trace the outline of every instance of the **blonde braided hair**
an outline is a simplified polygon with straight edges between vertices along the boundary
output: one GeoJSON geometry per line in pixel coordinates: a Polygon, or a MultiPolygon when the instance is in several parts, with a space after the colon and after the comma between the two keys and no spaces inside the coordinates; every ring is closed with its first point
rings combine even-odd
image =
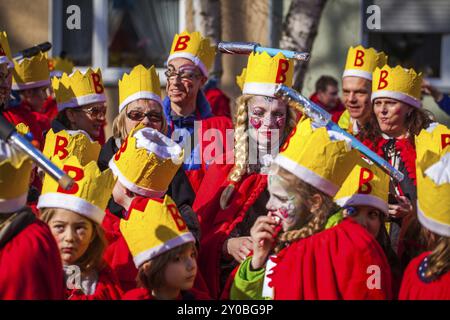
{"type": "MultiPolygon", "coordinates": [[[[223,191],[220,198],[220,206],[223,210],[227,207],[235,188],[235,184],[238,183],[245,174],[247,172],[249,159],[248,149],[249,144],[248,135],[248,101],[255,96],[253,95],[242,95],[236,99],[235,135],[234,157],[235,164],[228,176],[229,185],[223,191]]],[[[297,124],[297,116],[296,109],[290,106],[287,106],[286,124],[282,141],[283,143],[285,139],[297,124]]]]}

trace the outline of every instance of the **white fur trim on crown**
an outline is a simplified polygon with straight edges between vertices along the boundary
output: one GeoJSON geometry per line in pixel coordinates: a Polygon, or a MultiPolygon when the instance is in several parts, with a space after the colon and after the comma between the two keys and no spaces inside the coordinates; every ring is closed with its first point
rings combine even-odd
{"type": "Polygon", "coordinates": [[[419,201],[417,201],[417,208],[418,218],[421,224],[428,229],[437,234],[446,237],[450,237],[450,225],[447,225],[430,218],[425,215],[422,210],[421,210],[419,201]]]}
{"type": "Polygon", "coordinates": [[[90,219],[99,224],[102,224],[105,214],[104,210],[101,209],[85,200],[75,196],[67,194],[57,193],[47,193],[40,196],[38,201],[37,208],[60,208],[70,210],[78,213],[90,219]]]}
{"type": "Polygon", "coordinates": [[[197,66],[198,66],[205,77],[208,77],[208,71],[206,67],[202,61],[196,56],[190,53],[184,52],[179,52],[170,55],[167,61],[167,63],[168,65],[170,61],[176,58],[185,58],[191,61],[197,66]]]}
{"type": "Polygon", "coordinates": [[[94,103],[97,103],[106,102],[106,98],[105,94],[91,94],[83,96],[74,98],[67,102],[57,104],[58,108],[58,112],[59,112],[67,108],[75,108],[94,103]]]}
{"type": "Polygon", "coordinates": [[[182,152],[182,148],[175,142],[158,131],[154,129],[150,128],[144,128],[134,133],[133,135],[136,140],[136,147],[146,149],[149,154],[154,153],[159,157],[163,159],[170,159],[176,164],[182,161],[181,156],[182,152]],[[161,144],[157,143],[161,141],[161,144]]]}
{"type": "Polygon", "coordinates": [[[57,78],[61,78],[63,74],[63,72],[59,70],[54,70],[50,72],[50,78],[57,77],[57,78]]]}
{"type": "Polygon", "coordinates": [[[388,204],[384,201],[378,197],[368,194],[354,194],[354,195],[346,197],[341,198],[334,201],[341,207],[348,206],[371,206],[380,210],[387,215],[388,213],[388,204]]]}
{"type": "Polygon", "coordinates": [[[154,93],[147,91],[139,91],[129,96],[120,104],[119,108],[119,112],[120,112],[130,103],[136,100],[141,99],[149,99],[153,100],[157,102],[162,106],[162,100],[160,96],[154,93]]]}
{"type": "Polygon", "coordinates": [[[423,106],[422,105],[421,101],[420,101],[415,98],[410,96],[403,93],[387,90],[381,90],[379,91],[373,92],[371,96],[371,102],[373,103],[375,99],[380,98],[390,98],[401,101],[417,108],[421,108],[423,106]]]}
{"type": "Polygon", "coordinates": [[[324,178],[312,171],[287,158],[280,154],[279,153],[275,159],[276,163],[285,169],[289,171],[295,175],[299,178],[310,184],[328,195],[333,196],[339,191],[339,187],[330,181],[324,178]]]}
{"type": "Polygon", "coordinates": [[[119,182],[129,190],[132,192],[145,197],[156,198],[161,198],[165,194],[167,190],[162,191],[158,191],[138,186],[127,179],[120,171],[114,162],[114,157],[110,160],[109,165],[109,167],[112,171],[114,175],[118,177],[119,182]]]}
{"type": "Polygon", "coordinates": [[[351,76],[356,77],[358,77],[366,79],[370,81],[372,81],[372,73],[367,72],[362,70],[348,69],[343,72],[343,74],[342,78],[351,76]]]}
{"type": "Polygon", "coordinates": [[[195,242],[195,239],[191,232],[183,234],[169,240],[158,246],[144,251],[136,255],[133,259],[136,267],[138,268],[144,263],[165,252],[174,248],[190,242],[195,242]]]}
{"type": "Polygon", "coordinates": [[[10,199],[0,199],[0,215],[3,213],[11,213],[15,212],[19,210],[25,206],[27,201],[27,196],[28,192],[27,192],[22,195],[16,198],[10,199]]]}
{"type": "Polygon", "coordinates": [[[278,85],[279,84],[271,83],[245,83],[243,89],[243,94],[247,94],[260,95],[266,96],[275,97],[275,91],[278,85]]]}
{"type": "Polygon", "coordinates": [[[31,89],[35,88],[42,87],[50,86],[50,80],[48,79],[49,80],[45,79],[47,80],[42,80],[33,82],[23,83],[13,83],[12,85],[12,89],[15,90],[22,90],[31,89]]]}
{"type": "Polygon", "coordinates": [[[0,56],[0,64],[8,63],[7,64],[9,69],[14,68],[14,65],[12,61],[6,56],[0,56]]]}

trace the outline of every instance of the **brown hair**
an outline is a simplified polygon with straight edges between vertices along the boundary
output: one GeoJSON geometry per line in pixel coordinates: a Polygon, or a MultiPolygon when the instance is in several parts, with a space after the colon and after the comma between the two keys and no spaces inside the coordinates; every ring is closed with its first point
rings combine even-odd
{"type": "Polygon", "coordinates": [[[442,275],[446,273],[450,270],[450,237],[438,236],[434,250],[431,253],[428,257],[428,263],[429,267],[427,268],[426,275],[428,277],[436,277],[442,275]]]}
{"type": "Polygon", "coordinates": [[[316,92],[326,92],[328,86],[333,86],[338,87],[338,83],[336,79],[330,76],[324,75],[317,80],[315,84],[315,88],[316,92]]]}
{"type": "MultiPolygon", "coordinates": [[[[415,143],[415,136],[419,134],[422,129],[428,128],[430,124],[434,121],[435,117],[433,113],[425,109],[416,107],[410,106],[411,112],[406,115],[405,122],[409,135],[410,142],[414,145],[415,143]]],[[[379,126],[378,121],[372,107],[371,115],[369,120],[361,130],[359,136],[361,141],[368,139],[374,141],[381,136],[382,131],[379,126]]]]}
{"type": "MultiPolygon", "coordinates": [[[[127,109],[130,104],[127,104],[116,117],[113,122],[112,129],[113,133],[113,137],[120,140],[122,142],[125,140],[128,135],[129,132],[127,132],[126,127],[127,109]]],[[[168,125],[164,113],[162,106],[161,105],[162,118],[161,133],[165,135],[166,135],[168,131],[168,125]]],[[[136,100],[137,101],[141,99],[136,100]]]]}
{"type": "Polygon", "coordinates": [[[163,287],[165,284],[165,278],[164,273],[166,268],[169,263],[175,260],[177,256],[190,248],[192,248],[197,255],[197,250],[194,242],[189,242],[169,250],[161,254],[146,262],[139,267],[138,274],[136,279],[138,287],[149,289],[149,290],[163,287]]]}
{"type": "Polygon", "coordinates": [[[307,224],[299,229],[291,230],[279,234],[277,238],[277,244],[274,250],[278,252],[288,244],[300,239],[306,238],[323,230],[330,215],[338,211],[339,207],[334,202],[332,197],[319,190],[313,186],[307,183],[288,171],[277,165],[273,165],[273,174],[277,175],[285,186],[286,190],[290,190],[299,195],[299,214],[306,214],[307,224]],[[322,199],[322,203],[319,209],[314,211],[311,210],[311,206],[307,203],[306,199],[309,199],[315,195],[319,195],[322,199]]]}
{"type": "MultiPolygon", "coordinates": [[[[83,217],[85,218],[92,224],[94,231],[93,235],[94,237],[85,253],[76,261],[76,265],[79,266],[82,271],[101,270],[104,266],[103,254],[106,247],[107,243],[104,232],[102,226],[94,222],[90,219],[84,216],[83,217]]],[[[55,208],[43,208],[41,211],[42,213],[40,217],[41,220],[48,224],[55,214],[57,209],[55,208]]],[[[71,211],[73,212],[78,214],[77,212],[71,211]]]]}
{"type": "MultiPolygon", "coordinates": [[[[235,139],[234,152],[235,164],[227,178],[230,183],[221,194],[220,205],[222,209],[226,208],[234,190],[234,184],[240,181],[247,171],[249,158],[248,151],[249,144],[247,131],[248,129],[248,108],[247,104],[250,99],[254,97],[254,95],[242,95],[236,99],[235,139]]],[[[287,110],[286,125],[283,136],[283,141],[295,127],[297,123],[297,116],[296,109],[287,105],[287,110]]]]}

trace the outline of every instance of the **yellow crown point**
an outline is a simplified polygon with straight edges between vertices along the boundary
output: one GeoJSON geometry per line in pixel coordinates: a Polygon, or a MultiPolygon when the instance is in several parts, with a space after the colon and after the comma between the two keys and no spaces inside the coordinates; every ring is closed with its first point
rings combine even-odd
{"type": "Polygon", "coordinates": [[[420,133],[415,138],[416,154],[416,158],[422,158],[423,154],[428,150],[440,155],[445,154],[450,147],[450,129],[444,125],[437,123],[433,123],[426,129],[422,129],[420,133]]]}
{"type": "Polygon", "coordinates": [[[12,89],[15,90],[23,90],[41,87],[45,87],[50,85],[50,76],[48,66],[48,61],[46,55],[41,52],[40,53],[30,58],[25,58],[19,62],[14,62],[13,80],[12,89]]]}
{"type": "Polygon", "coordinates": [[[70,60],[65,58],[57,57],[49,59],[48,60],[48,65],[51,77],[55,76],[57,77],[61,77],[63,73],[70,74],[72,73],[74,67],[74,63],[70,60]]]}
{"type": "Polygon", "coordinates": [[[121,184],[131,191],[145,197],[159,197],[164,195],[177,170],[181,165],[184,157],[184,153],[181,147],[169,138],[156,130],[149,128],[142,128],[142,126],[137,126],[128,136],[118,151],[111,160],[109,164],[114,173],[118,177],[121,184]]]}
{"type": "Polygon", "coordinates": [[[450,237],[450,202],[442,199],[449,199],[450,195],[450,152],[445,153],[441,158],[439,154],[427,150],[421,157],[416,159],[417,181],[417,208],[418,218],[422,225],[435,233],[446,237],[450,237]]]}
{"type": "Polygon", "coordinates": [[[138,65],[131,70],[130,74],[124,74],[118,84],[119,88],[119,113],[127,105],[132,102],[139,99],[150,99],[155,101],[162,105],[161,92],[161,87],[158,75],[154,66],[152,66],[148,69],[142,65],[138,65]]]}
{"type": "Polygon", "coordinates": [[[199,67],[204,76],[208,76],[208,70],[212,67],[216,52],[216,47],[210,44],[210,39],[202,37],[201,32],[194,32],[190,33],[186,31],[175,35],[168,60],[168,64],[172,59],[179,58],[185,58],[191,60],[195,65],[199,67]]]}
{"type": "Polygon", "coordinates": [[[29,126],[28,126],[22,122],[20,123],[15,126],[16,130],[19,134],[24,135],[28,134],[30,131],[30,130],[29,126]]]}
{"type": "Polygon", "coordinates": [[[342,77],[352,76],[361,77],[372,81],[372,74],[376,67],[380,67],[384,66],[387,62],[387,56],[382,52],[378,52],[373,48],[365,48],[359,44],[358,46],[349,48],[344,72],[342,77]]]}
{"type": "Polygon", "coordinates": [[[262,95],[274,97],[275,90],[277,85],[283,84],[291,88],[293,78],[294,64],[292,59],[287,59],[282,53],[278,53],[276,56],[272,57],[266,52],[260,53],[253,53],[249,55],[245,77],[245,82],[243,88],[243,94],[249,94],[262,95]]]}
{"type": "Polygon", "coordinates": [[[101,172],[98,167],[96,161],[92,161],[83,166],[75,156],[72,156],[61,161],[57,157],[52,160],[55,164],[73,178],[74,184],[71,189],[65,190],[52,178],[46,174],[44,180],[41,194],[38,204],[38,208],[61,208],[74,211],[89,218],[100,225],[105,215],[104,211],[111,196],[116,180],[110,169],[101,172]]]}
{"type": "Polygon", "coordinates": [[[373,74],[372,90],[372,94],[371,98],[372,102],[377,98],[390,98],[398,100],[415,107],[422,107],[421,98],[421,86],[423,79],[422,73],[417,74],[414,69],[405,69],[399,65],[392,69],[389,65],[386,65],[381,68],[376,68],[373,74]]]}
{"type": "Polygon", "coordinates": [[[96,70],[89,68],[83,73],[77,69],[70,75],[63,73],[61,78],[54,77],[52,80],[52,84],[55,94],[59,112],[67,108],[73,108],[95,103],[102,103],[106,102],[105,90],[104,88],[101,71],[98,67],[96,70]]]}
{"type": "Polygon", "coordinates": [[[247,69],[245,68],[244,67],[240,75],[236,76],[236,83],[242,91],[243,90],[246,77],[247,69]]]}
{"type": "Polygon", "coordinates": [[[28,156],[12,147],[7,143],[1,140],[0,141],[0,213],[10,213],[18,210],[25,206],[29,187],[31,173],[33,166],[31,161],[28,156]]]}
{"type": "Polygon", "coordinates": [[[274,160],[277,164],[313,186],[331,196],[335,196],[342,184],[357,162],[359,158],[358,152],[354,149],[350,150],[349,144],[345,141],[331,139],[328,132],[325,127],[313,129],[311,125],[311,120],[308,118],[298,123],[296,128],[292,131],[287,140],[280,149],[280,152],[274,160]]]}
{"type": "Polygon", "coordinates": [[[336,203],[342,207],[347,206],[371,206],[376,208],[388,215],[388,202],[389,184],[390,180],[389,175],[373,163],[369,163],[366,159],[360,158],[346,179],[334,198],[336,203]]]}
{"type": "Polygon", "coordinates": [[[161,254],[189,242],[195,242],[195,239],[188,229],[186,224],[172,199],[167,195],[162,199],[147,199],[144,208],[131,208],[128,220],[122,219],[120,223],[120,229],[123,236],[133,257],[134,262],[137,268],[147,261],[152,259],[161,254]]]}
{"type": "Polygon", "coordinates": [[[56,133],[52,129],[47,132],[43,154],[50,159],[58,158],[59,160],[63,160],[72,156],[76,156],[81,165],[85,165],[92,161],[96,161],[100,153],[101,147],[97,141],[92,141],[86,132],[80,130],[78,131],[69,131],[63,130],[56,133]]]}
{"type": "Polygon", "coordinates": [[[6,32],[2,31],[1,33],[0,31],[0,64],[7,63],[9,68],[13,68],[14,66],[13,60],[11,56],[11,53],[7,35],[6,32]]]}

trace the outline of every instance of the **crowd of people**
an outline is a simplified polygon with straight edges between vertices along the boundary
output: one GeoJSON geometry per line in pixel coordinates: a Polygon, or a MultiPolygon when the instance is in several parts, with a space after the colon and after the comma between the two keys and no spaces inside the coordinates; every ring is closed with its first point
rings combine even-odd
{"type": "Polygon", "coordinates": [[[235,79],[242,92],[231,110],[228,99],[208,77],[217,49],[199,32],[175,34],[167,61],[165,97],[155,67],[136,66],[118,81],[119,103],[111,138],[104,137],[105,118],[108,107],[106,98],[101,69],[78,70],[66,57],[49,59],[44,52],[18,61],[12,58],[6,32],[0,32],[0,104],[3,116],[75,182],[66,190],[11,144],[0,140],[0,299],[136,300],[283,299],[294,300],[339,299],[450,299],[450,129],[438,122],[422,103],[422,93],[430,94],[445,111],[450,99],[422,79],[422,73],[389,64],[386,54],[360,45],[349,48],[342,79],[342,101],[337,80],[329,76],[321,76],[310,99],[332,115],[332,120],[404,175],[403,180],[395,178],[351,146],[348,139],[306,117],[298,104],[278,98],[274,91],[281,84],[292,88],[295,61],[281,54],[250,53],[245,70],[235,79]],[[11,93],[19,98],[12,102],[11,93]]]}

